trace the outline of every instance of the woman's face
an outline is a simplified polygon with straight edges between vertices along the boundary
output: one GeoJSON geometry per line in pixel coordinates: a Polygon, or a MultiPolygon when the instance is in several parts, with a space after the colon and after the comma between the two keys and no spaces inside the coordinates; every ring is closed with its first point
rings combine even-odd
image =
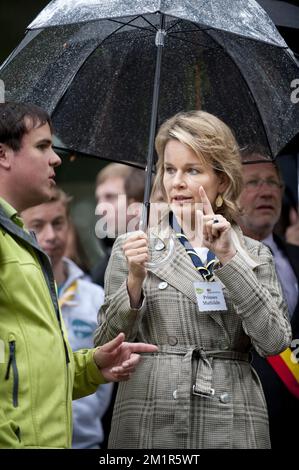
{"type": "Polygon", "coordinates": [[[169,141],[166,145],[164,153],[164,171],[163,182],[167,197],[168,202],[174,208],[181,206],[188,203],[202,203],[199,193],[199,187],[202,185],[213,207],[217,195],[225,190],[226,185],[215,172],[211,166],[201,161],[191,149],[178,141],[173,139],[169,141]]]}

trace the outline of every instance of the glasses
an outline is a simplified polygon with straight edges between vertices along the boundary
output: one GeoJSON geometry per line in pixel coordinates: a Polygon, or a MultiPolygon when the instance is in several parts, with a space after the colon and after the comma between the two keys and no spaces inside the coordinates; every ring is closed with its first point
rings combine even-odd
{"type": "Polygon", "coordinates": [[[255,178],[257,179],[252,179],[244,183],[245,188],[249,190],[253,190],[258,189],[264,184],[270,189],[274,190],[278,190],[282,188],[283,188],[283,184],[276,180],[272,179],[261,179],[255,178]]]}

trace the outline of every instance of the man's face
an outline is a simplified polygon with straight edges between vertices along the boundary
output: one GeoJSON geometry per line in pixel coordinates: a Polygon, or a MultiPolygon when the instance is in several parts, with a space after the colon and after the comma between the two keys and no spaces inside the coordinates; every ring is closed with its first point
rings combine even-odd
{"type": "Polygon", "coordinates": [[[28,133],[24,134],[21,144],[21,148],[17,151],[10,150],[11,156],[11,184],[14,189],[14,198],[18,205],[17,209],[20,211],[49,200],[51,195],[51,191],[55,183],[55,173],[54,168],[61,164],[61,160],[57,154],[52,150],[52,135],[48,123],[39,127],[30,129],[28,133]]]}
{"type": "Polygon", "coordinates": [[[97,186],[95,194],[97,202],[96,210],[95,213],[105,219],[105,232],[107,231],[106,236],[113,238],[126,231],[126,214],[127,208],[124,184],[124,179],[120,177],[110,177],[101,184],[97,186]]]}
{"type": "Polygon", "coordinates": [[[243,177],[244,187],[240,196],[239,201],[240,206],[243,210],[243,214],[240,219],[240,224],[245,234],[258,239],[266,238],[272,231],[280,216],[281,208],[282,194],[283,190],[275,166],[270,162],[268,163],[248,164],[243,166],[243,177]]]}
{"type": "Polygon", "coordinates": [[[35,232],[38,242],[41,247],[49,256],[54,266],[60,261],[64,254],[66,248],[69,224],[65,206],[60,200],[39,205],[28,209],[22,212],[22,217],[27,228],[35,232]]]}

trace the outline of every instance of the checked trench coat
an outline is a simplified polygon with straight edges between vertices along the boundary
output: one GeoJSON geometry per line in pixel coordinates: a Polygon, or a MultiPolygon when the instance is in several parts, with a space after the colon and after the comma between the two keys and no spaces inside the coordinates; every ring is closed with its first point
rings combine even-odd
{"type": "Polygon", "coordinates": [[[289,345],[291,338],[287,309],[277,280],[272,257],[267,247],[242,235],[236,226],[234,233],[238,240],[237,253],[230,262],[215,271],[217,280],[221,282],[228,311],[199,312],[193,285],[194,281],[203,280],[183,247],[177,239],[175,257],[162,266],[149,270],[143,285],[144,297],[140,309],[131,309],[126,285],[127,265],[121,249],[124,238],[120,236],[115,243],[106,273],[105,290],[106,298],[99,314],[102,324],[95,333],[95,344],[100,345],[110,340],[120,332],[125,332],[127,341],[139,341],[153,343],[159,346],[158,353],[144,354],[141,362],[129,381],[120,383],[115,404],[109,443],[109,448],[159,448],[168,449],[243,448],[270,448],[267,410],[261,384],[250,364],[249,352],[252,346],[263,356],[278,354],[289,345]]]}

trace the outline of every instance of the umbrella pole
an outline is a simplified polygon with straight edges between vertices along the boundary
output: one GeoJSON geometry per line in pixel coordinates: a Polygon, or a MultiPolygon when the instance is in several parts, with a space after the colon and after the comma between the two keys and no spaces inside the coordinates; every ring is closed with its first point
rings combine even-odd
{"type": "Polygon", "coordinates": [[[160,14],[160,24],[155,39],[155,43],[157,47],[156,62],[154,82],[153,96],[151,116],[149,140],[148,146],[147,161],[145,172],[145,186],[143,206],[139,227],[140,230],[146,231],[148,224],[150,208],[150,199],[152,175],[154,152],[154,143],[157,124],[157,119],[159,99],[160,81],[162,58],[162,54],[165,38],[165,18],[163,14],[160,14]]]}

